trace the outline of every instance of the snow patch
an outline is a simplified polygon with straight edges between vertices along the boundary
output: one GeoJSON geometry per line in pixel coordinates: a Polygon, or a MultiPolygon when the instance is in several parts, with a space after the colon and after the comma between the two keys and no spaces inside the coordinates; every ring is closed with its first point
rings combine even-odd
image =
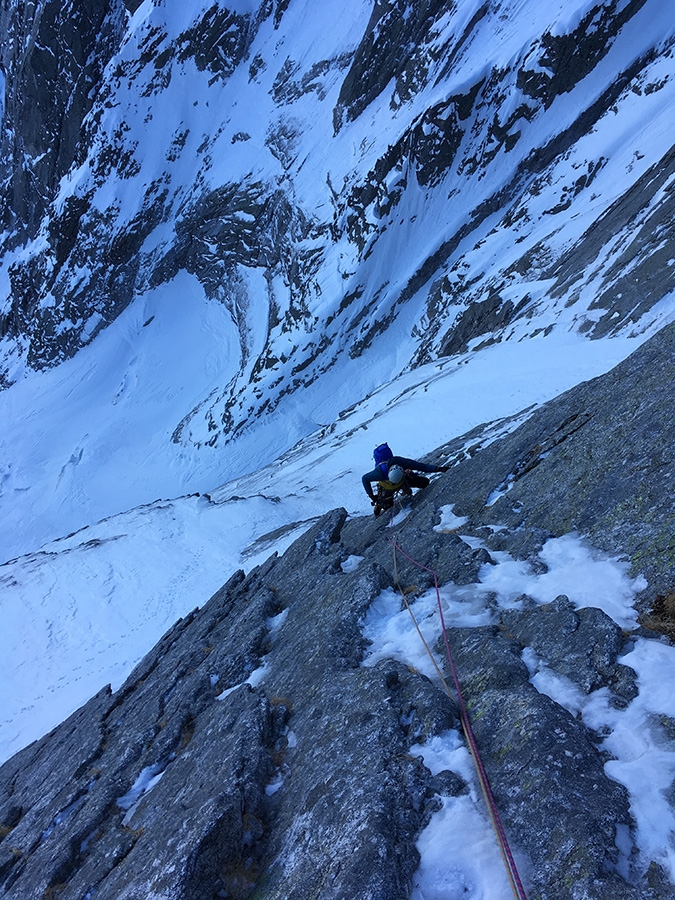
{"type": "Polygon", "coordinates": [[[129,791],[124,795],[116,800],[117,806],[126,813],[122,820],[122,825],[126,827],[132,818],[142,797],[148,794],[159,782],[163,776],[165,771],[158,763],[142,769],[129,791]]]}
{"type": "Polygon", "coordinates": [[[341,563],[341,570],[345,573],[350,573],[356,571],[360,563],[364,558],[364,557],[356,555],[350,555],[346,560],[341,563]]]}
{"type": "Polygon", "coordinates": [[[434,527],[434,531],[443,533],[455,531],[468,522],[468,517],[463,517],[455,515],[453,511],[453,504],[442,506],[439,510],[441,517],[440,523],[434,527]]]}
{"type": "MultiPolygon", "coordinates": [[[[523,657],[535,687],[576,716],[581,715],[587,728],[605,736],[600,746],[613,757],[605,766],[608,776],[627,786],[637,827],[635,841],[641,866],[654,859],[661,863],[675,883],[675,815],[666,798],[675,777],[675,752],[664,731],[675,718],[675,701],[671,687],[675,679],[675,648],[664,642],[638,637],[621,662],[638,672],[639,694],[624,710],[615,707],[608,687],[586,696],[574,683],[552,671],[532,648],[524,648],[523,657]]],[[[600,607],[626,630],[636,628],[635,595],[644,585],[644,579],[628,577],[628,563],[596,550],[576,534],[546,541],[539,556],[548,570],[538,574],[528,563],[515,560],[505,552],[491,553],[497,564],[480,567],[480,583],[461,587],[449,583],[439,588],[443,615],[448,627],[474,627],[495,620],[488,598],[496,596],[498,607],[511,608],[524,593],[543,605],[563,593],[578,607],[600,607]]],[[[469,795],[444,799],[441,811],[436,813],[417,844],[423,859],[414,882],[413,900],[437,900],[450,896],[488,897],[506,900],[512,893],[487,816],[478,797],[468,753],[459,734],[449,732],[410,752],[420,755],[433,774],[446,769],[457,773],[472,786],[469,795]],[[473,851],[466,854],[467,834],[473,851]]],[[[362,622],[362,631],[369,643],[363,665],[372,666],[382,659],[393,658],[420,671],[438,684],[440,680],[400,596],[390,589],[382,592],[370,606],[362,622]]],[[[440,627],[435,589],[408,602],[428,646],[436,646],[440,627]]],[[[629,834],[618,834],[619,870],[627,873],[632,842],[629,834]]],[[[470,546],[482,546],[480,539],[466,537],[470,546]]]]}

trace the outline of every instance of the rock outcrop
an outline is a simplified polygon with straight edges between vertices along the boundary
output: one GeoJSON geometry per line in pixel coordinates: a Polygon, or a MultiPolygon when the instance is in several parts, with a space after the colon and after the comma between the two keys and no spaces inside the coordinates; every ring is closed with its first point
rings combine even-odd
{"type": "Polygon", "coordinates": [[[646,601],[652,603],[657,595],[671,592],[675,581],[675,525],[673,476],[675,472],[675,421],[670,413],[670,389],[674,376],[675,328],[670,324],[608,374],[576,387],[532,413],[529,419],[506,439],[494,441],[494,426],[480,428],[443,449],[457,464],[444,494],[452,498],[458,515],[467,515],[484,525],[505,524],[508,528],[485,538],[493,549],[507,549],[516,556],[530,553],[549,536],[576,531],[590,535],[596,547],[612,552],[620,551],[630,558],[635,574],[642,573],[647,580],[646,601]]]}
{"type": "Polygon", "coordinates": [[[56,195],[60,181],[74,163],[84,158],[88,145],[84,122],[96,99],[102,83],[105,66],[120,46],[125,28],[125,7],[121,0],[94,0],[85,6],[65,6],[54,0],[23,4],[3,2],[0,12],[0,27],[5,38],[0,55],[0,68],[7,76],[0,158],[0,178],[3,188],[0,204],[0,220],[5,244],[15,245],[35,237],[49,205],[56,195]]]}
{"type": "MultiPolygon", "coordinates": [[[[453,772],[432,775],[412,748],[458,725],[457,706],[435,683],[391,658],[363,667],[367,646],[361,626],[366,611],[385,588],[421,591],[432,576],[401,559],[396,567],[385,519],[351,518],[339,508],[328,513],[285,552],[248,573],[239,572],[201,608],[176,623],[115,693],[106,688],[53,732],[19,753],[0,768],[0,880],[2,896],[15,900],[57,896],[63,900],[233,897],[398,900],[408,897],[419,858],[415,840],[438,806],[438,796],[461,794],[468,786],[453,772]],[[344,564],[358,554],[358,566],[344,564]]],[[[618,833],[629,834],[633,826],[627,790],[606,774],[600,738],[565,708],[533,687],[522,653],[527,646],[586,695],[604,687],[618,708],[627,706],[639,691],[633,671],[619,661],[629,635],[597,608],[575,609],[564,595],[544,607],[525,597],[509,609],[492,608],[492,624],[450,629],[450,641],[476,736],[505,827],[528,862],[527,884],[530,900],[667,900],[675,891],[658,865],[627,870],[619,864],[618,833]]],[[[439,506],[451,502],[468,517],[463,534],[492,534],[492,544],[532,559],[544,539],[583,525],[594,540],[649,572],[650,586],[667,584],[674,571],[654,535],[674,535],[665,502],[649,521],[630,497],[660,483],[670,471],[674,326],[665,330],[612,372],[549,403],[519,428],[468,456],[448,447],[442,452],[463,458],[414,499],[403,537],[407,552],[437,571],[443,583],[473,585],[491,552],[458,534],[435,531],[439,506]],[[600,477],[609,484],[623,473],[627,479],[593,519],[593,487],[600,477]],[[538,465],[523,466],[505,498],[488,507],[484,502],[525,457],[538,465]],[[579,428],[554,428],[575,412],[579,428]],[[651,433],[649,465],[644,465],[644,432],[651,433]],[[527,456],[525,448],[551,445],[545,453],[527,456]],[[601,526],[613,509],[616,527],[601,526]],[[567,479],[579,489],[562,491],[567,479]]]]}
{"type": "Polygon", "coordinates": [[[16,756],[2,769],[3,820],[11,830],[2,844],[3,890],[6,897],[40,897],[51,889],[64,897],[81,897],[93,890],[102,898],[248,896],[259,882],[266,897],[353,896],[379,898],[405,896],[418,860],[414,843],[436,788],[420,760],[407,754],[410,744],[455,724],[455,706],[426,680],[393,661],[371,669],[359,666],[365,648],[358,621],[389,579],[375,563],[348,575],[339,568],[346,555],[338,539],[347,513],[331,512],[283,555],[245,576],[239,572],[200,610],[176,624],[115,695],[105,690],[53,733],[16,756]],[[263,667],[265,688],[246,684],[263,667]]]}

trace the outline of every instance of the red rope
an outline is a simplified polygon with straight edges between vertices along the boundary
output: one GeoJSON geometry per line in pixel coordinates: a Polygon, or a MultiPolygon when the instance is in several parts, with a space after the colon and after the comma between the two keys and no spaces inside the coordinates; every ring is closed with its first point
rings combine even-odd
{"type": "Polygon", "coordinates": [[[412,558],[398,545],[395,539],[387,536],[387,540],[394,546],[394,552],[398,551],[415,566],[431,574],[433,577],[446,653],[450,667],[457,696],[461,724],[474,762],[482,789],[515,897],[519,900],[528,900],[501,821],[488,779],[471,726],[466,705],[463,698],[456,669],[451,651],[443,613],[439,586],[436,572],[412,558]]]}

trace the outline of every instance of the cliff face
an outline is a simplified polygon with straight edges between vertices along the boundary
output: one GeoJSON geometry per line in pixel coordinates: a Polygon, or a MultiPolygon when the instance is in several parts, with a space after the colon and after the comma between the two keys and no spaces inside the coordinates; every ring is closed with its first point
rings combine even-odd
{"type": "Polygon", "coordinates": [[[226,6],[199,4],[179,14],[161,4],[98,3],[81,13],[47,2],[24,5],[4,0],[6,97],[1,153],[4,183],[0,371],[5,386],[20,376],[21,367],[46,368],[72,356],[133,303],[186,272],[231,313],[235,366],[219,388],[176,417],[174,439],[182,444],[226,443],[270,410],[292,408],[295,396],[336,367],[346,380],[345,405],[362,398],[353,376],[392,341],[406,346],[394,365],[400,368],[464,350],[469,344],[543,333],[559,323],[596,337],[648,327],[654,308],[674,287],[670,264],[673,155],[667,124],[673,93],[670,21],[657,0],[567,5],[564,14],[525,4],[358,2],[345,17],[338,3],[317,8],[300,0],[226,6]]]}
{"type": "MultiPolygon", "coordinates": [[[[435,680],[387,656],[364,667],[370,647],[363,625],[379,598],[396,584],[412,599],[429,588],[433,567],[443,586],[471,591],[504,551],[545,571],[539,552],[547,540],[581,527],[606,549],[627,555],[650,576],[650,589],[672,587],[675,566],[663,549],[675,545],[672,514],[660,483],[673,467],[672,385],[675,331],[671,325],[609,374],[553,400],[512,433],[472,435],[434,455],[447,459],[452,468],[412,500],[409,519],[392,529],[385,518],[350,518],[340,508],[325,515],[284,553],[247,574],[239,572],[202,607],[175,624],[115,694],[105,689],[49,735],[17,754],[0,769],[1,872],[3,896],[25,900],[57,894],[60,898],[349,897],[408,898],[419,857],[415,841],[441,803],[468,791],[464,778],[448,769],[432,775],[418,749],[458,725],[457,708],[435,680]],[[438,530],[439,510],[452,503],[463,519],[458,531],[438,530]],[[420,570],[392,550],[391,535],[428,570],[420,570]],[[642,514],[643,497],[653,497],[652,517],[642,514]]],[[[608,775],[609,737],[536,688],[524,660],[533,652],[548,670],[569,680],[582,698],[605,696],[610,706],[624,711],[640,700],[640,679],[620,658],[635,642],[659,643],[660,632],[622,628],[593,604],[577,607],[563,594],[545,605],[526,595],[505,605],[484,593],[463,595],[475,616],[477,596],[483,605],[478,625],[449,628],[450,644],[484,764],[506,829],[526,864],[528,896],[544,900],[670,898],[674,892],[659,862],[619,836],[636,836],[635,806],[623,784],[608,775]]],[[[672,720],[654,720],[662,750],[673,752],[672,720]]]]}
{"type": "Polygon", "coordinates": [[[4,0],[0,9],[0,26],[5,37],[0,55],[0,63],[5,76],[4,119],[0,149],[0,177],[3,186],[0,214],[6,245],[14,246],[35,237],[58,191],[61,179],[86,150],[83,123],[96,98],[107,62],[119,47],[125,27],[124,5],[104,0],[87,4],[86,9],[54,2],[14,3],[4,0]]]}

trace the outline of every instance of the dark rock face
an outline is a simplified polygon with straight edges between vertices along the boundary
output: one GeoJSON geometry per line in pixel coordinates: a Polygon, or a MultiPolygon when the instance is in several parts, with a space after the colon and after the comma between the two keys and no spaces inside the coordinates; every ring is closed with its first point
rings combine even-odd
{"type": "Polygon", "coordinates": [[[83,120],[93,105],[105,65],[119,46],[124,28],[124,6],[120,0],[93,0],[85,5],[65,5],[54,0],[32,4],[3,3],[0,18],[3,34],[2,68],[11,75],[4,105],[10,128],[3,128],[0,157],[0,177],[3,187],[0,203],[0,222],[4,230],[16,229],[15,241],[34,236],[60,179],[84,148],[78,145],[83,135],[83,120]]]}
{"type": "MultiPolygon", "coordinates": [[[[518,841],[528,849],[532,865],[532,886],[529,896],[557,900],[573,897],[637,899],[645,894],[607,873],[619,856],[614,845],[617,825],[630,825],[628,798],[624,788],[606,777],[600,757],[583,725],[548,697],[539,693],[529,682],[528,671],[520,657],[521,648],[515,641],[504,638],[496,627],[452,630],[450,635],[456,667],[462,674],[462,686],[476,737],[497,802],[518,841]]],[[[581,635],[576,648],[583,654],[586,646],[581,635]]]]}
{"type": "Polygon", "coordinates": [[[364,37],[354,54],[352,65],[342,85],[335,117],[336,130],[340,127],[340,113],[343,108],[349,120],[357,118],[374,99],[384,92],[393,77],[396,85],[391,104],[403,102],[422,87],[428,74],[428,61],[425,65],[425,46],[431,39],[434,24],[446,7],[445,0],[423,0],[411,6],[406,0],[387,0],[375,3],[364,37]],[[409,47],[414,47],[415,51],[410,55],[409,47]]]}
{"type": "Polygon", "coordinates": [[[122,898],[231,896],[248,897],[256,886],[264,897],[304,896],[389,898],[406,896],[419,858],[413,843],[442,780],[433,781],[419,759],[406,753],[412,743],[457,724],[453,703],[426,680],[393,661],[369,669],[360,667],[364,646],[358,622],[388,579],[376,564],[345,575],[338,564],[347,556],[338,539],[346,513],[330,513],[279,559],[274,558],[245,578],[240,572],[201,610],[177,623],[114,696],[105,690],[48,737],[23,751],[2,768],[1,820],[11,829],[1,846],[3,897],[39,897],[51,889],[73,899],[95,889],[97,898],[122,898]],[[263,664],[266,668],[264,690],[241,683],[263,664]],[[160,775],[161,779],[135,803],[130,789],[160,775]]]}
{"type": "Polygon", "coordinates": [[[544,34],[537,61],[537,72],[523,67],[520,76],[525,92],[534,97],[542,99],[546,106],[550,106],[556,96],[568,92],[591,71],[607,53],[623,25],[644,6],[646,0],[633,0],[620,9],[618,3],[611,3],[604,7],[593,7],[582,19],[576,28],[568,34],[560,35],[544,34]]]}
{"type": "Polygon", "coordinates": [[[546,659],[551,668],[570,679],[587,694],[605,684],[609,684],[626,699],[633,699],[637,692],[632,671],[616,661],[623,646],[623,638],[620,628],[601,609],[585,608],[577,611],[566,596],[562,595],[543,609],[506,610],[501,613],[501,620],[506,632],[514,637],[521,646],[527,646],[546,659]]]}
{"type": "Polygon", "coordinates": [[[178,43],[178,59],[183,60],[193,57],[199,70],[207,69],[217,77],[228,77],[244,58],[248,49],[251,32],[250,17],[238,15],[214,4],[194,26],[181,34],[178,43]]]}

